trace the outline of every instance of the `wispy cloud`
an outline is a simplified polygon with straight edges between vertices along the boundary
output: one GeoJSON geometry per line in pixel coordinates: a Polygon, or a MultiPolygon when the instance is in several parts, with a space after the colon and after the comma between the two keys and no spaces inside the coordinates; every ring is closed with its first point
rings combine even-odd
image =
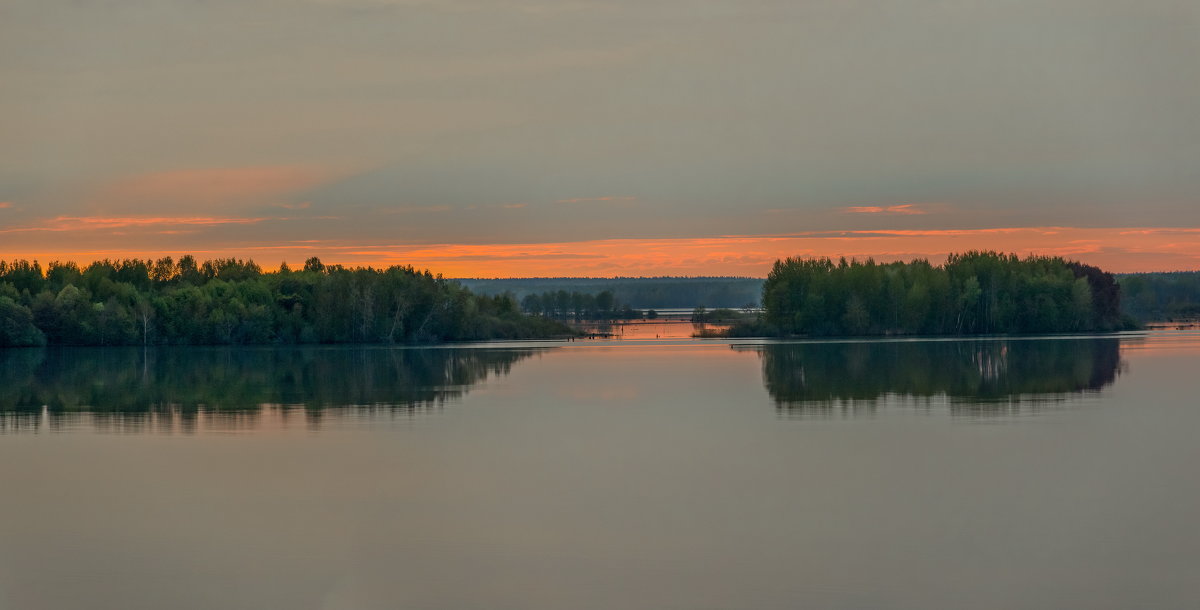
{"type": "Polygon", "coordinates": [[[564,199],[556,200],[555,203],[562,204],[582,203],[591,202],[629,202],[638,200],[633,196],[603,196],[601,197],[585,197],[564,199]]]}
{"type": "Polygon", "coordinates": [[[842,208],[842,213],[855,214],[881,214],[904,215],[923,215],[929,212],[916,204],[897,204],[899,205],[881,206],[851,206],[842,208]]]}
{"type": "Polygon", "coordinates": [[[136,227],[240,225],[260,223],[272,219],[264,217],[250,218],[226,217],[157,217],[135,216],[124,217],[82,216],[59,216],[41,224],[7,229],[0,229],[0,233],[89,231],[136,227]]]}
{"type": "Polygon", "coordinates": [[[8,201],[0,201],[0,209],[4,209],[11,208],[13,207],[13,203],[8,201]]]}
{"type": "Polygon", "coordinates": [[[1200,234],[1200,228],[1186,227],[1188,228],[1162,228],[1136,229],[1119,232],[1122,235],[1187,235],[1200,234]]]}
{"type": "Polygon", "coordinates": [[[307,207],[307,203],[288,201],[287,196],[304,191],[338,177],[340,172],[328,168],[304,166],[245,166],[225,168],[192,168],[142,174],[115,181],[95,191],[88,200],[93,209],[105,211],[141,211],[149,207],[160,209],[164,206],[212,207],[217,206],[269,206],[297,209],[307,207]]]}
{"type": "Polygon", "coordinates": [[[420,213],[438,213],[451,211],[453,208],[448,205],[408,205],[404,206],[392,206],[385,209],[382,213],[389,214],[420,213]]]}

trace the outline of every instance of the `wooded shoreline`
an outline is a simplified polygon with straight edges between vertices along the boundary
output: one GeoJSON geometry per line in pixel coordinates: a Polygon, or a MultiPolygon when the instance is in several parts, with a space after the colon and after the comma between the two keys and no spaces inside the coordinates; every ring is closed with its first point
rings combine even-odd
{"type": "Polygon", "coordinates": [[[199,263],[190,255],[179,259],[100,261],[82,267],[74,263],[52,262],[44,271],[36,261],[0,262],[0,347],[48,345],[223,345],[238,344],[421,343],[497,339],[524,339],[574,336],[575,330],[556,320],[523,314],[511,296],[478,296],[454,282],[411,267],[347,268],[310,258],[301,270],[293,271],[285,264],[277,271],[266,272],[252,261],[221,259],[199,263]]]}
{"type": "MultiPolygon", "coordinates": [[[[0,347],[48,345],[193,345],[412,344],[499,339],[542,339],[580,336],[568,321],[636,319],[654,312],[635,310],[606,289],[596,294],[561,290],[526,294],[519,300],[511,293],[479,295],[453,280],[405,266],[348,268],[311,258],[298,270],[265,271],[253,261],[222,259],[199,262],[190,255],[178,259],[101,261],[85,265],[52,261],[45,269],[35,261],[0,261],[0,347]]],[[[1102,332],[1140,328],[1138,317],[1127,314],[1131,308],[1143,316],[1196,314],[1189,291],[1200,279],[1198,273],[1115,275],[1089,265],[1061,258],[976,251],[952,255],[940,266],[922,259],[895,263],[822,258],[793,258],[777,261],[762,286],[762,310],[696,307],[695,321],[732,323],[728,330],[705,336],[754,337],[946,336],[1102,332]]],[[[704,278],[700,283],[666,278],[693,291],[698,286],[714,295],[722,291],[713,283],[723,279],[745,283],[750,278],[704,278]]],[[[657,291],[664,279],[647,280],[657,291]]]]}

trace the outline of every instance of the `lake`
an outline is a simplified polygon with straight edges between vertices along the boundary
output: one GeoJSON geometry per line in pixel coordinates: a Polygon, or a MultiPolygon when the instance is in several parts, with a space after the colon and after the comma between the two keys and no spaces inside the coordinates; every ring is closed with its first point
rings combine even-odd
{"type": "Polygon", "coordinates": [[[663,339],[494,344],[435,348],[53,349],[0,351],[0,609],[364,608],[499,609],[1070,608],[1200,608],[1200,409],[1196,396],[1200,333],[1175,331],[1088,337],[784,342],[663,339]]]}

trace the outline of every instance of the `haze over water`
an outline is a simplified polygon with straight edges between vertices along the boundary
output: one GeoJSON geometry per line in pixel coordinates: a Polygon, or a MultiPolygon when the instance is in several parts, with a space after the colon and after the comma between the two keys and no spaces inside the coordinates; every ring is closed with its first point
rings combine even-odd
{"type": "Polygon", "coordinates": [[[0,608],[800,608],[1182,608],[1200,604],[1200,489],[1195,483],[1197,410],[1191,377],[1200,365],[1200,334],[1175,332],[1100,337],[836,342],[611,341],[400,349],[370,348],[131,350],[6,350],[0,356],[0,608]]]}

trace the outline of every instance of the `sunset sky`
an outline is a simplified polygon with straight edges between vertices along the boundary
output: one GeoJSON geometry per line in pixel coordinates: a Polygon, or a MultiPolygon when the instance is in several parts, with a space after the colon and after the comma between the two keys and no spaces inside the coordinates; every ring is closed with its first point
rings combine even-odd
{"type": "Polygon", "coordinates": [[[3,0],[0,8],[0,258],[73,259],[179,255],[252,258],[268,268],[309,258],[349,264],[410,264],[452,276],[765,275],[778,256],[811,255],[907,259],[975,248],[1064,255],[1116,271],[1200,269],[1200,5],[1193,1],[1009,0],[988,2],[813,0],[113,0],[3,0]]]}

